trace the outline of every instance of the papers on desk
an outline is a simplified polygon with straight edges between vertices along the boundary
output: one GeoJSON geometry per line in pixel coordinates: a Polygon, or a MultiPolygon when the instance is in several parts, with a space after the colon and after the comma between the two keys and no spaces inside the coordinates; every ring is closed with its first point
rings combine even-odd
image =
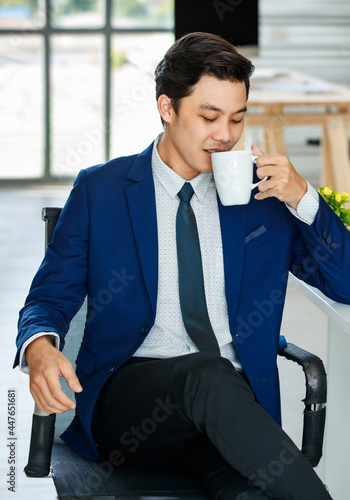
{"type": "Polygon", "coordinates": [[[294,77],[287,73],[277,73],[274,75],[260,75],[255,77],[253,76],[251,80],[251,90],[269,90],[285,92],[308,93],[331,93],[335,91],[332,85],[325,81],[314,79],[301,79],[294,77]]]}

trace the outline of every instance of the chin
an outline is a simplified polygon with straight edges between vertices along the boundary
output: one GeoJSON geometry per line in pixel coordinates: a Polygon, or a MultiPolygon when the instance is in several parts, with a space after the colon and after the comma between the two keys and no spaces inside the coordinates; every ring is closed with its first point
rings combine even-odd
{"type": "Polygon", "coordinates": [[[211,173],[213,171],[212,167],[212,163],[210,158],[210,161],[208,161],[204,162],[201,166],[201,171],[205,173],[211,173]]]}

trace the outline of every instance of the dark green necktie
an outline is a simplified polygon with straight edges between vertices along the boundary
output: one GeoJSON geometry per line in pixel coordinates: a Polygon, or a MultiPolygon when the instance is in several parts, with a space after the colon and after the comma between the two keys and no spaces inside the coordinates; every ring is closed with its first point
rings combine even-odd
{"type": "Polygon", "coordinates": [[[194,191],[190,183],[186,182],[178,194],[180,201],[176,221],[176,235],[178,259],[179,277],[179,290],[181,311],[186,329],[189,335],[198,347],[200,351],[205,351],[214,352],[220,355],[220,350],[209,319],[205,296],[202,263],[198,233],[195,216],[191,206],[190,201],[194,191]]]}

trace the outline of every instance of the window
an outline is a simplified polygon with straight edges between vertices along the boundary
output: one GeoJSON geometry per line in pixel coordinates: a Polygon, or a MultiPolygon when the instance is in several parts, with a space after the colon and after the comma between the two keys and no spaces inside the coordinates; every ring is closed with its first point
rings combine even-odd
{"type": "Polygon", "coordinates": [[[50,181],[75,177],[80,169],[105,161],[112,157],[142,151],[162,129],[156,106],[153,74],[156,65],[174,40],[174,13],[173,0],[0,0],[0,134],[0,179],[39,179],[50,181]]]}

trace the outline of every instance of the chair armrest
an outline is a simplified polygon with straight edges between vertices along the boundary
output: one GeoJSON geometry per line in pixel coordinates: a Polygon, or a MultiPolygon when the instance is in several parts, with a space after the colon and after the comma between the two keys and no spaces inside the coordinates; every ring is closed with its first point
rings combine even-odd
{"type": "Polygon", "coordinates": [[[322,360],[318,357],[292,344],[288,343],[278,354],[299,364],[302,368],[304,372],[306,385],[306,395],[303,401],[305,405],[304,416],[304,422],[302,444],[302,451],[313,467],[317,466],[322,456],[322,452],[326,413],[326,409],[325,405],[327,398],[327,381],[325,369],[322,360]]]}
{"type": "Polygon", "coordinates": [[[56,414],[46,414],[40,410],[35,406],[32,423],[31,438],[29,452],[28,465],[23,469],[28,477],[47,477],[50,473],[50,466],[52,449],[55,427],[55,422],[56,414]]]}
{"type": "Polygon", "coordinates": [[[307,405],[325,404],[327,400],[327,379],[325,369],[322,361],[319,357],[304,350],[293,344],[289,343],[278,353],[288,359],[298,363],[304,371],[306,384],[306,396],[303,402],[307,405]]]}

